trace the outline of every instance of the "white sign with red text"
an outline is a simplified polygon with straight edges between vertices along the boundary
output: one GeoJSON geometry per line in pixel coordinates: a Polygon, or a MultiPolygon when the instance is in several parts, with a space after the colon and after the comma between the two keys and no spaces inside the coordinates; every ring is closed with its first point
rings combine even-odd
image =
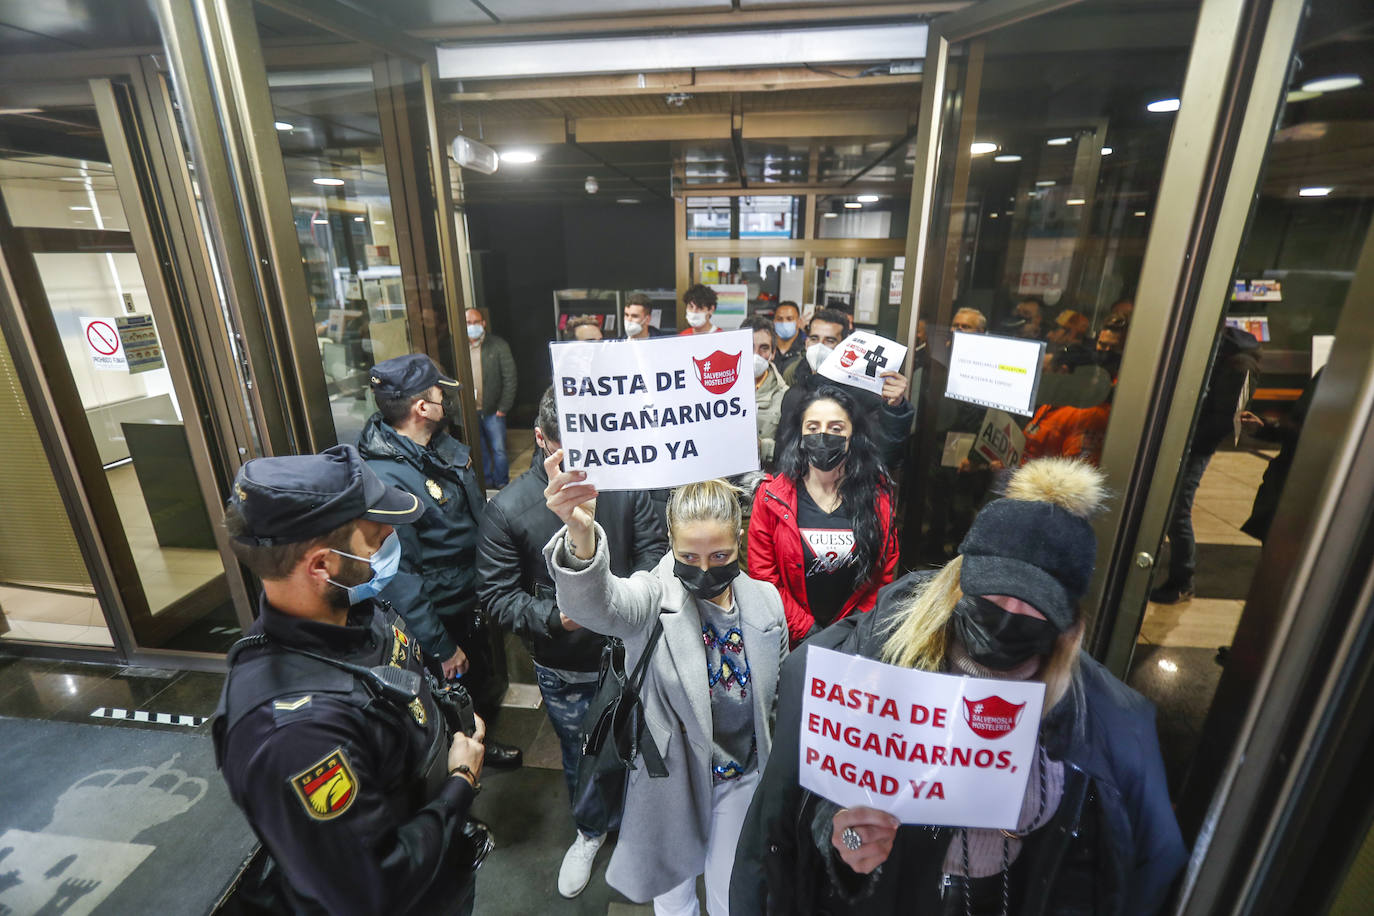
{"type": "Polygon", "coordinates": [[[833,380],[881,394],[883,383],[882,373],[890,371],[899,372],[907,351],[906,346],[867,331],[856,331],[844,339],[819,367],[818,373],[833,380]]]}
{"type": "Polygon", "coordinates": [[[844,807],[866,806],[889,812],[905,823],[995,829],[1016,829],[1035,751],[1045,687],[1040,683],[971,678],[906,669],[814,646],[808,648],[799,745],[800,785],[844,807]]]}
{"type": "Polygon", "coordinates": [[[754,378],[751,371],[753,347],[751,330],[737,330],[711,334],[663,337],[648,340],[567,342],[550,344],[557,409],[566,468],[587,471],[587,480],[603,491],[665,488],[759,469],[754,378]]]}

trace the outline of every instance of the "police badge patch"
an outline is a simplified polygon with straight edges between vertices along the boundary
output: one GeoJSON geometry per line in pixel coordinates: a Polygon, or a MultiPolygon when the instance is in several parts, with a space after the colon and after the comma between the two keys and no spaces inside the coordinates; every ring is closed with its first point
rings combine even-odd
{"type": "Polygon", "coordinates": [[[357,794],[358,783],[355,775],[342,748],[337,748],[324,758],[291,778],[291,784],[307,813],[315,820],[331,820],[347,811],[357,794]]]}
{"type": "Polygon", "coordinates": [[[409,709],[418,725],[423,728],[427,723],[427,715],[421,698],[417,697],[409,703],[409,709]]]}
{"type": "Polygon", "coordinates": [[[425,483],[426,489],[429,494],[438,504],[442,505],[446,503],[447,499],[442,488],[437,482],[432,479],[426,479],[425,483]]]}
{"type": "Polygon", "coordinates": [[[410,638],[398,627],[393,624],[393,644],[390,664],[394,667],[405,667],[407,656],[407,650],[410,646],[410,638]]]}

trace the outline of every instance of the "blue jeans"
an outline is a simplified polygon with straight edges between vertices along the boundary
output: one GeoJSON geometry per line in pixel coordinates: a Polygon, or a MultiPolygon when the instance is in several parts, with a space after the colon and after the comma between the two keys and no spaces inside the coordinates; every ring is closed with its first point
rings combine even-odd
{"type": "Polygon", "coordinates": [[[506,418],[494,414],[480,414],[480,438],[487,486],[494,489],[507,486],[509,467],[506,444],[506,418]]]}
{"type": "MultiPolygon", "coordinates": [[[[597,681],[570,682],[551,670],[535,663],[537,681],[551,723],[560,742],[563,769],[571,803],[575,795],[578,768],[582,755],[581,732],[590,702],[597,689],[597,681]]],[[[578,829],[585,835],[590,837],[596,834],[579,824],[578,829]]]]}
{"type": "Polygon", "coordinates": [[[1169,573],[1167,583],[1174,586],[1189,587],[1193,585],[1197,554],[1191,515],[1195,496],[1212,455],[1188,455],[1182,469],[1180,488],[1166,532],[1170,543],[1169,573]]]}

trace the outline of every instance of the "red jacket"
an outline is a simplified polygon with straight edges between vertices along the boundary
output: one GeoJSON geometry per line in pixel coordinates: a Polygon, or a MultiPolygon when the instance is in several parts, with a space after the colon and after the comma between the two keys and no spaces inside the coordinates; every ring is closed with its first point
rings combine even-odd
{"type": "MultiPolygon", "coordinates": [[[[807,600],[805,555],[797,517],[797,495],[795,486],[789,478],[780,475],[768,477],[756,490],[748,536],[748,573],[754,579],[773,583],[782,597],[792,645],[799,643],[816,623],[807,600]]],[[[864,580],[834,618],[841,619],[855,611],[866,612],[874,607],[878,590],[892,581],[898,558],[891,495],[880,491],[876,505],[883,546],[879,574],[864,580]]]]}

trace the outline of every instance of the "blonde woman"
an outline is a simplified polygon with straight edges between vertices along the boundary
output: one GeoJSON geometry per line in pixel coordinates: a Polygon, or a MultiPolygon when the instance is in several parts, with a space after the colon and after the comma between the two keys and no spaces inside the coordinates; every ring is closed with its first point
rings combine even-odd
{"type": "Polygon", "coordinates": [[[630,773],[619,839],[607,871],[607,883],[638,903],[652,900],[657,916],[695,916],[699,912],[695,883],[703,873],[710,916],[727,916],[730,875],[741,824],[772,745],[771,717],[780,665],[789,645],[781,600],[773,586],[740,574],[741,510],[736,490],[721,479],[677,487],[666,508],[671,548],[655,569],[620,578],[609,572],[605,532],[594,521],[596,491],[581,471],[560,471],[561,449],[544,462],[550,482],[545,492],[547,505],[566,524],[545,546],[545,557],[556,584],[560,612],[576,624],[625,641],[627,670],[636,664],[659,620],[663,633],[652,654],[642,695],[646,725],[644,740],[652,740],[666,763],[667,778],[651,778],[643,764],[630,773]]]}
{"type": "Polygon", "coordinates": [[[890,815],[868,808],[841,809],[797,786],[799,711],[806,648],[786,664],[779,690],[777,743],[742,832],[732,883],[732,914],[966,914],[970,916],[1151,914],[1160,910],[1187,855],[1169,801],[1151,705],[1080,651],[1084,623],[1078,604],[1092,576],[1096,544],[1089,518],[1103,502],[1103,476],[1087,464],[1055,457],[1029,463],[1014,473],[1004,496],[980,511],[954,560],[939,572],[911,574],[883,590],[873,613],[843,620],[808,643],[916,669],[980,677],[1045,682],[1046,696],[1036,752],[1016,831],[900,825],[890,815]]]}

